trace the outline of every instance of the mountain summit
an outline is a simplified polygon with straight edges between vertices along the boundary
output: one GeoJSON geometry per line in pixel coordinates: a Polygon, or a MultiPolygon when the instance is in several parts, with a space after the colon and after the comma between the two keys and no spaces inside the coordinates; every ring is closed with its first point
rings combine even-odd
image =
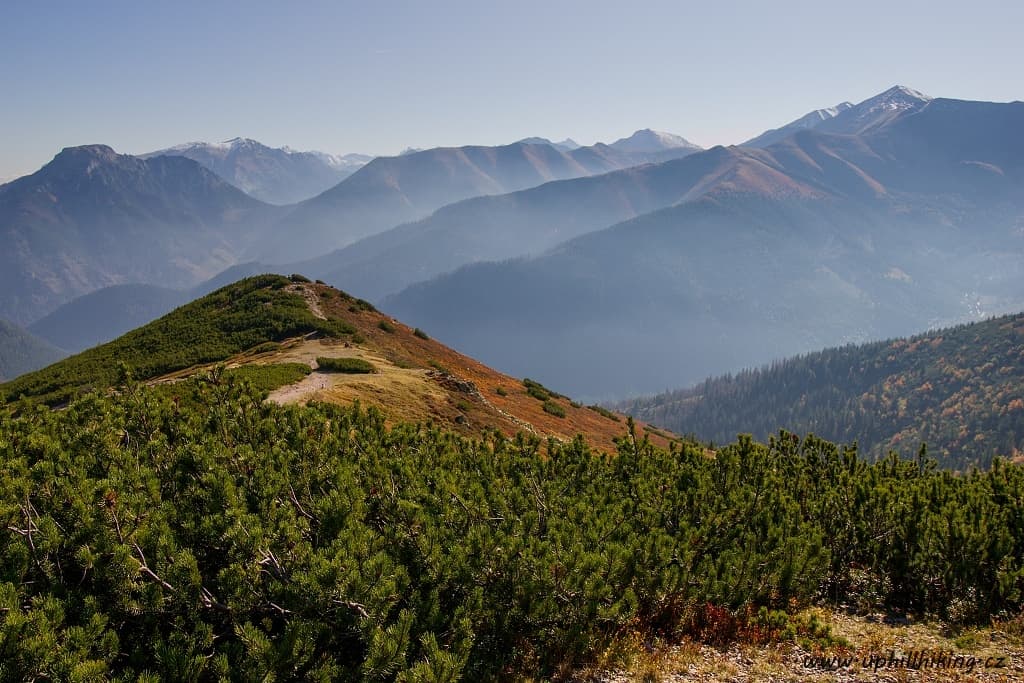
{"type": "Polygon", "coordinates": [[[87,166],[90,170],[100,163],[116,163],[120,157],[110,146],[102,144],[90,144],[63,148],[53,159],[50,166],[50,170],[64,170],[77,171],[87,166]]]}
{"type": "Polygon", "coordinates": [[[921,104],[926,103],[934,99],[930,96],[906,86],[896,85],[882,93],[861,103],[859,106],[883,106],[891,108],[914,108],[921,104]]]}
{"type": "Polygon", "coordinates": [[[769,130],[743,143],[743,146],[764,148],[774,144],[797,132],[810,129],[839,134],[862,134],[893,121],[905,114],[917,112],[932,101],[931,97],[908,87],[898,85],[855,105],[848,102],[843,102],[833,107],[815,110],[781,127],[769,130]]]}
{"type": "Polygon", "coordinates": [[[19,324],[29,324],[74,297],[114,283],[156,281],[169,286],[189,286],[232,265],[234,246],[254,231],[261,215],[270,207],[250,197],[190,159],[174,156],[146,159],[117,153],[106,144],[65,148],[40,170],[3,186],[0,200],[0,289],[8,294],[0,303],[0,316],[19,324]]]}
{"type": "Polygon", "coordinates": [[[844,134],[864,134],[888,124],[905,115],[918,112],[930,103],[934,98],[907,87],[898,85],[849,108],[818,126],[817,130],[824,132],[844,134]]]}
{"type": "Polygon", "coordinates": [[[686,148],[696,151],[701,148],[678,135],[645,128],[637,131],[627,138],[622,138],[608,145],[617,150],[634,153],[643,153],[658,152],[671,149],[686,148]]]}

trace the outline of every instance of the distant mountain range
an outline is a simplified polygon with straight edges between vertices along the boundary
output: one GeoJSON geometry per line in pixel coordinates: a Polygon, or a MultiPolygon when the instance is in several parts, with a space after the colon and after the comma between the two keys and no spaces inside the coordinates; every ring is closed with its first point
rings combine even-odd
{"type": "Polygon", "coordinates": [[[496,261],[539,253],[571,239],[641,215],[696,198],[713,186],[722,173],[726,173],[734,157],[722,147],[716,152],[691,155],[665,163],[651,164],[584,178],[559,181],[505,195],[478,197],[443,207],[425,219],[376,234],[347,247],[293,267],[377,301],[410,285],[479,261],[496,261]]]}
{"type": "Polygon", "coordinates": [[[536,138],[498,147],[439,148],[374,159],[330,189],[298,204],[278,208],[252,199],[194,161],[173,155],[136,159],[99,146],[67,150],[38,173],[0,187],[0,229],[10,249],[0,256],[4,292],[0,314],[64,348],[77,350],[100,343],[200,294],[201,283],[227,269],[216,281],[248,274],[249,266],[281,273],[303,272],[371,300],[465,351],[515,374],[537,374],[579,395],[605,399],[682,385],[707,376],[826,346],[899,335],[1024,307],[1023,105],[934,99],[899,85],[853,106],[847,103],[809,114],[740,146],[698,150],[678,136],[643,129],[614,143],[580,147],[536,138]]]}
{"type": "MultiPolygon", "coordinates": [[[[639,172],[646,198],[659,181],[683,194],[673,203],[609,228],[587,232],[532,259],[471,265],[383,300],[385,310],[433,331],[439,338],[504,370],[533,372],[579,395],[597,397],[654,391],[706,376],[829,345],[912,333],[922,329],[1024,307],[1024,103],[998,104],[922,98],[907,88],[894,88],[829,120],[857,134],[803,130],[764,150],[719,147],[649,169],[562,183],[559,198],[597,181],[611,181],[600,195],[627,200],[639,172]],[[704,174],[678,175],[683,168],[705,168],[704,174]]],[[[580,209],[565,208],[547,213],[538,225],[565,226],[580,209]]],[[[527,212],[512,208],[516,227],[528,223],[527,212]]]]}
{"type": "Polygon", "coordinates": [[[196,161],[239,189],[264,202],[278,205],[293,204],[310,198],[332,187],[370,161],[372,156],[361,154],[333,155],[322,152],[298,152],[287,147],[272,148],[248,138],[236,138],[221,143],[191,142],[142,155],[142,159],[163,156],[183,156],[196,161]]]}
{"type": "MultiPolygon", "coordinates": [[[[538,252],[579,234],[683,199],[687,186],[680,176],[704,173],[704,164],[692,172],[684,162],[673,183],[661,182],[653,195],[644,188],[646,176],[659,167],[649,166],[622,172],[636,175],[635,191],[630,202],[624,202],[613,186],[618,174],[599,175],[563,194],[564,183],[555,182],[509,195],[480,197],[446,206],[422,222],[405,225],[365,239],[349,247],[302,263],[280,264],[286,247],[268,249],[260,271],[236,272],[237,276],[259,272],[307,272],[376,300],[406,286],[474,261],[505,258],[538,252]],[[550,196],[559,198],[556,206],[544,206],[550,196]],[[280,266],[265,265],[275,260],[280,266]]],[[[150,286],[120,286],[102,290],[70,303],[31,327],[35,332],[67,349],[78,350],[109,340],[193,298],[194,292],[150,286]]],[[[401,207],[402,193],[381,180],[389,166],[402,168],[410,160],[437,169],[448,150],[434,150],[401,157],[377,159],[365,173],[380,165],[377,178],[363,178],[363,194],[371,194],[367,187],[383,186],[384,202],[367,202],[367,212],[377,212],[392,199],[401,207]]],[[[599,167],[626,164],[650,156],[646,153],[622,153],[604,145],[577,151],[582,161],[599,167]]],[[[520,142],[510,151],[552,154],[548,143],[520,142]]],[[[652,154],[681,154],[689,157],[691,146],[652,148],[652,154]]],[[[360,193],[350,187],[358,178],[354,178],[335,189],[359,200],[360,193]]],[[[454,151],[456,160],[468,150],[487,155],[492,148],[464,148],[454,151]]],[[[654,133],[655,138],[670,146],[682,138],[654,133]]],[[[431,172],[405,170],[416,184],[431,172]]],[[[630,138],[643,139],[653,132],[640,130],[630,138]]],[[[500,163],[496,168],[509,169],[512,164],[500,163]]]]}
{"type": "MultiPolygon", "coordinates": [[[[596,143],[594,147],[607,147],[628,153],[646,154],[663,152],[676,149],[686,149],[699,152],[702,148],[677,135],[647,128],[635,131],[632,135],[608,144],[596,143]]],[[[526,144],[547,144],[568,151],[579,149],[581,145],[569,137],[560,142],[553,142],[548,139],[540,137],[529,137],[516,142],[526,144]]]]}
{"type": "Polygon", "coordinates": [[[378,157],[330,190],[295,207],[275,228],[275,238],[259,245],[249,256],[254,259],[281,263],[323,254],[400,224],[423,218],[445,205],[480,195],[498,195],[561,179],[595,175],[648,162],[685,156],[699,149],[692,146],[660,147],[653,151],[627,151],[603,144],[566,150],[547,143],[520,143],[498,147],[474,147],[441,148],[407,153],[396,157],[378,157]]]}
{"type": "MultiPolygon", "coordinates": [[[[200,158],[236,182],[242,169],[268,169],[255,160],[287,158],[292,166],[318,157],[267,148],[251,141],[237,140],[221,145],[192,145],[142,158],[118,154],[104,144],[65,149],[39,171],[0,187],[0,237],[12,247],[0,255],[0,283],[7,294],[0,302],[0,315],[22,325],[33,323],[74,298],[110,286],[135,282],[171,289],[187,289],[238,262],[257,259],[281,263],[326,252],[349,241],[427,214],[440,206],[472,195],[504,192],[557,178],[593,174],[646,160],[650,155],[621,152],[604,145],[567,151],[547,144],[441,149],[375,160],[321,195],[288,208],[276,207],[253,199],[184,153],[200,158]]],[[[157,311],[163,303],[141,304],[136,310],[157,311]]],[[[100,338],[86,333],[77,347],[100,338]]],[[[657,153],[684,155],[690,149],[675,149],[657,153]]],[[[130,315],[122,323],[139,322],[130,315]]]]}
{"type": "MultiPolygon", "coordinates": [[[[707,193],[735,186],[742,191],[746,182],[759,186],[758,191],[824,196],[817,188],[785,175],[787,170],[766,165],[753,154],[720,149],[651,166],[635,167],[580,180],[574,179],[542,185],[515,193],[476,198],[441,208],[425,219],[379,233],[340,250],[294,267],[376,300],[408,286],[471,263],[534,255],[565,241],[647,213],[698,199],[707,193]]],[[[907,88],[897,87],[857,105],[841,105],[829,110],[839,117],[829,127],[838,134],[849,134],[879,125],[894,114],[915,112],[930,100],[907,88]]],[[[622,149],[645,149],[649,155],[668,149],[692,149],[691,144],[679,137],[644,129],[607,147],[622,149]]],[[[822,109],[787,127],[797,131],[824,124],[822,109]]]]}
{"type": "Polygon", "coordinates": [[[894,449],[907,458],[916,455],[922,443],[926,443],[928,455],[948,469],[988,468],[994,455],[1024,460],[1024,313],[911,337],[825,350],[751,370],[704,381],[694,387],[621,403],[618,408],[661,426],[720,444],[731,442],[739,433],[752,433],[756,439],[766,439],[783,428],[801,435],[808,433],[847,444],[857,440],[860,454],[876,460],[894,449]]]}

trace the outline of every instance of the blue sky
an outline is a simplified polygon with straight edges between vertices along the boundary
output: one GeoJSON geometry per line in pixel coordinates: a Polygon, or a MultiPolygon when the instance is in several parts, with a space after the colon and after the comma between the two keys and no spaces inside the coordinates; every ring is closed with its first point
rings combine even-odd
{"type": "Polygon", "coordinates": [[[529,135],[607,142],[645,126],[676,133],[704,146],[739,142],[815,108],[864,99],[899,82],[935,96],[1002,101],[1024,99],[1020,29],[1024,24],[1024,2],[941,2],[718,1],[712,2],[341,2],[96,2],[6,2],[0,9],[0,179],[34,171],[64,146],[103,142],[122,152],[139,153],[186,141],[252,137],[272,145],[334,152],[396,153],[406,147],[506,143],[529,135]]]}

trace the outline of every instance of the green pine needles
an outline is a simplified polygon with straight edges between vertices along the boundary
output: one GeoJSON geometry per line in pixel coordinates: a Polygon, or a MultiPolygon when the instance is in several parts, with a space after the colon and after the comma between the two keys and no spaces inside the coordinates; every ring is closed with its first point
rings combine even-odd
{"type": "Polygon", "coordinates": [[[194,382],[187,403],[132,384],[113,396],[87,395],[60,411],[0,409],[0,679],[75,679],[478,681],[552,677],[564,665],[586,661],[626,628],[670,638],[693,632],[712,615],[758,614],[772,623],[786,624],[779,611],[818,602],[901,608],[963,621],[983,621],[1002,610],[1020,610],[1024,593],[1024,468],[999,462],[989,471],[960,477],[937,471],[928,463],[888,458],[873,465],[822,439],[782,434],[765,445],[744,438],[709,457],[696,445],[658,451],[629,429],[616,456],[592,454],[581,439],[562,445],[523,436],[472,442],[432,428],[403,425],[388,429],[380,413],[322,405],[278,407],[240,376],[194,382]]]}

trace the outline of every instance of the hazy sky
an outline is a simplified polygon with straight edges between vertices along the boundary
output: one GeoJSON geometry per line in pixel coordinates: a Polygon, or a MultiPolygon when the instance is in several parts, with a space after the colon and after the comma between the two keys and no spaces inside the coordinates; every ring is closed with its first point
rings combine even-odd
{"type": "Polygon", "coordinates": [[[936,96],[1005,101],[1024,99],[1023,1],[828,1],[707,0],[700,2],[448,2],[190,2],[108,2],[68,2],[3,2],[0,10],[0,179],[34,171],[65,146],[103,142],[122,152],[139,153],[186,141],[251,137],[271,145],[334,152],[396,153],[406,147],[504,143],[532,135],[583,142],[611,141],[644,126],[674,132],[704,146],[739,142],[819,107],[864,99],[898,82],[936,96]]]}

